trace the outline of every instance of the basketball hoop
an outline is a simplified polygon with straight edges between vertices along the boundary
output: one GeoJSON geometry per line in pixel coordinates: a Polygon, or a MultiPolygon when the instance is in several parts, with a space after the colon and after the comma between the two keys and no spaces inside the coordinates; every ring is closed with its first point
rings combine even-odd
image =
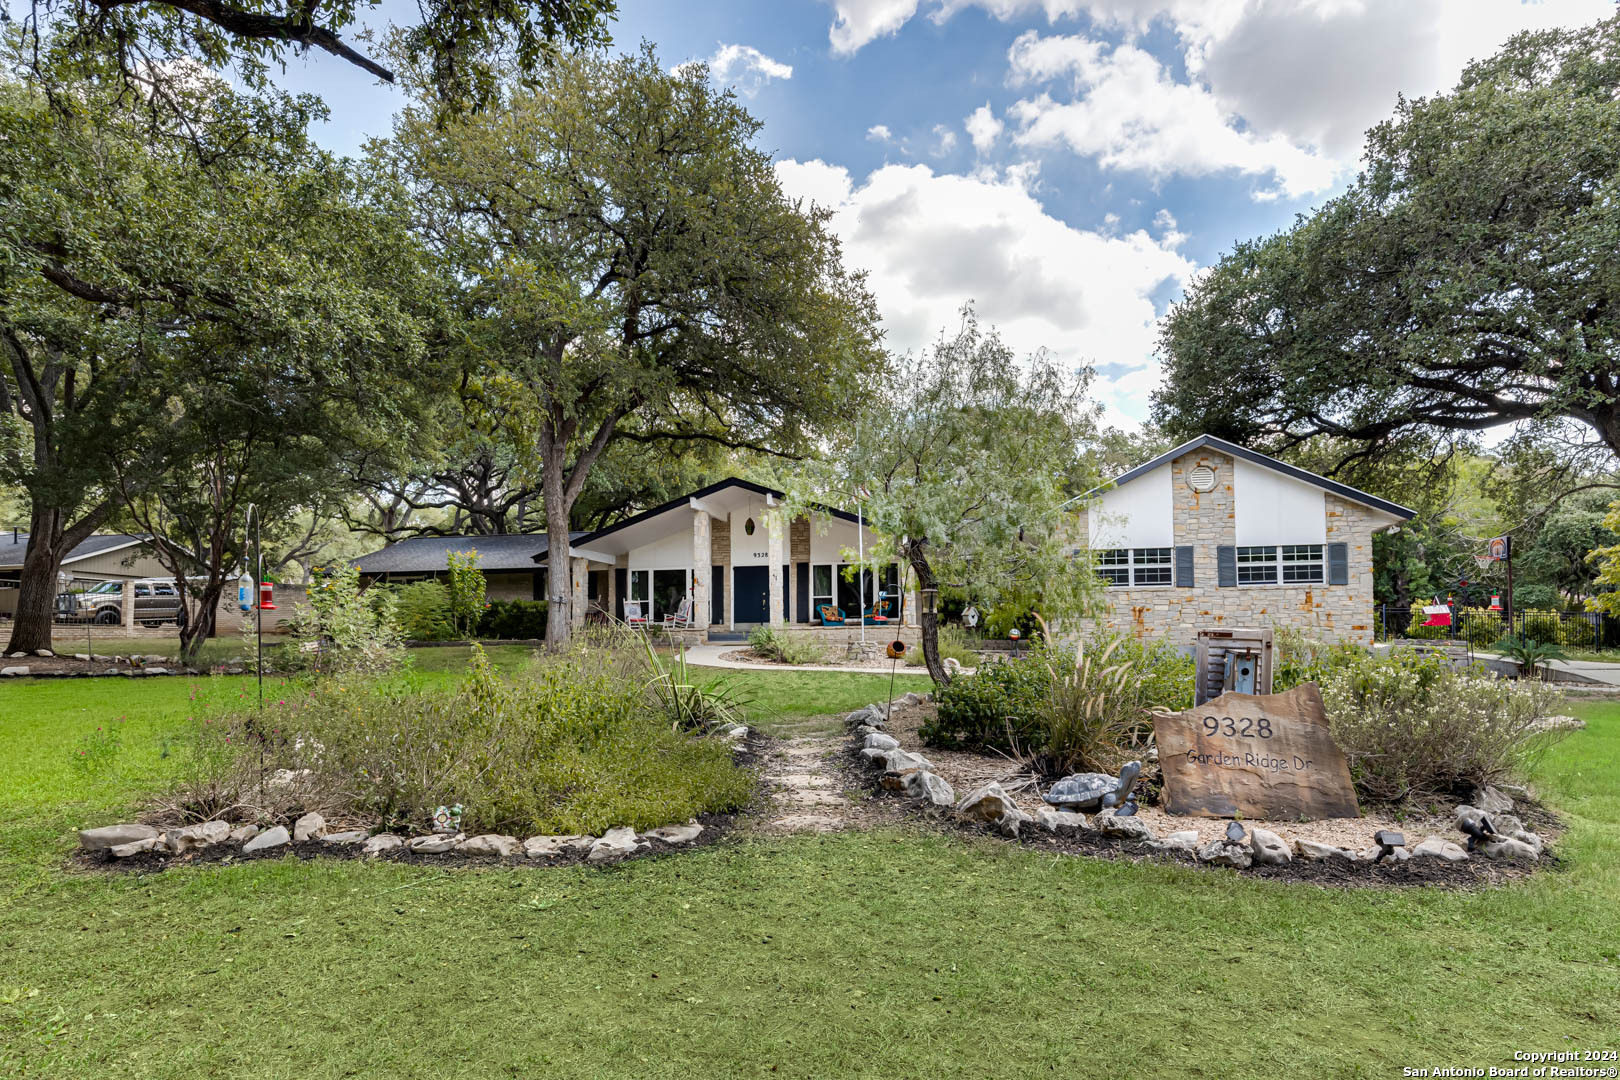
{"type": "Polygon", "coordinates": [[[1473,555],[1477,567],[1482,574],[1489,570],[1493,564],[1497,561],[1496,557],[1490,554],[1473,555]]]}

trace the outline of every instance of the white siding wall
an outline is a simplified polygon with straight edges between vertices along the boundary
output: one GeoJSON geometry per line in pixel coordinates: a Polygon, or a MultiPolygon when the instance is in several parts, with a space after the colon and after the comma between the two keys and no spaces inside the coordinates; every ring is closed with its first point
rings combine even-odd
{"type": "Polygon", "coordinates": [[[730,516],[732,565],[768,565],[770,539],[766,517],[767,508],[762,497],[751,501],[747,510],[734,511],[730,516]],[[755,531],[750,537],[745,530],[746,522],[751,518],[755,523],[755,531]]]}
{"type": "MultiPolygon", "coordinates": [[[[841,561],[841,551],[846,548],[853,552],[857,550],[858,538],[858,524],[827,516],[818,516],[812,520],[810,546],[812,563],[837,563],[841,561]]],[[[869,530],[865,536],[868,548],[873,538],[869,530]]]]}
{"type": "Polygon", "coordinates": [[[1123,486],[1104,492],[1090,509],[1088,516],[1091,548],[1098,549],[1174,546],[1173,502],[1171,488],[1172,467],[1167,463],[1152,471],[1137,477],[1123,486]]]}
{"type": "Polygon", "coordinates": [[[693,549],[691,513],[669,515],[674,532],[648,544],[632,549],[627,556],[629,569],[678,569],[691,568],[693,549]]]}
{"type": "Polygon", "coordinates": [[[1326,542],[1326,513],[1323,489],[1301,482],[1276,471],[1239,458],[1235,460],[1235,541],[1237,545],[1320,544],[1326,542]]]}

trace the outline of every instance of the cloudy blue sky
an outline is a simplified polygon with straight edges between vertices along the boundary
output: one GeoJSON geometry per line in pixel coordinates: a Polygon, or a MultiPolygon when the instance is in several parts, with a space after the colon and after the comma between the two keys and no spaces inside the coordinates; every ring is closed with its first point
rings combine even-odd
{"type": "MultiPolygon", "coordinates": [[[[1240,239],[1274,231],[1336,192],[1355,172],[1364,129],[1390,114],[1398,94],[1421,95],[1449,87],[1470,57],[1487,55],[1519,29],[1589,23],[1614,12],[1610,0],[808,0],[624,0],[613,34],[620,48],[651,40],[666,64],[707,59],[717,80],[735,87],[764,125],[760,144],[775,155],[785,188],[835,209],[848,262],[867,269],[894,349],[924,347],[970,298],[1022,353],[1044,347],[1066,360],[1096,365],[1099,393],[1116,422],[1142,418],[1159,374],[1152,352],[1156,322],[1191,277],[1240,239]]],[[[399,95],[330,57],[315,56],[290,68],[285,84],[323,93],[333,113],[320,138],[335,149],[353,152],[367,135],[386,133],[399,95]]]]}

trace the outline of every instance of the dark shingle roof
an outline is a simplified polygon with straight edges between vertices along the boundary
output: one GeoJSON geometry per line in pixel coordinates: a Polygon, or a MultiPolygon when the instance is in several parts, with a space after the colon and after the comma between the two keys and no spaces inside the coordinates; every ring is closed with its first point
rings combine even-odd
{"type": "MultiPolygon", "coordinates": [[[[64,559],[65,565],[77,560],[105,552],[132,546],[146,539],[144,535],[122,534],[99,534],[88,538],[75,548],[64,559]]],[[[8,530],[0,534],[0,568],[19,568],[23,564],[28,540],[28,533],[8,530]]]]}
{"type": "Polygon", "coordinates": [[[484,571],[535,571],[533,556],[547,547],[547,535],[541,534],[476,535],[444,537],[419,537],[402,540],[354,560],[354,565],[364,574],[445,572],[448,567],[448,554],[476,549],[480,557],[479,568],[484,571]]]}

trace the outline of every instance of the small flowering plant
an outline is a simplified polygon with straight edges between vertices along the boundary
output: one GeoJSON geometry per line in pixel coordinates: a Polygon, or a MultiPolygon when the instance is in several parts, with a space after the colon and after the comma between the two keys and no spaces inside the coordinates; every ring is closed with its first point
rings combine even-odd
{"type": "Polygon", "coordinates": [[[122,748],[121,732],[127,718],[120,716],[118,720],[97,726],[95,730],[82,737],[71,753],[71,763],[76,772],[83,777],[99,776],[111,771],[115,767],[122,748]]]}

